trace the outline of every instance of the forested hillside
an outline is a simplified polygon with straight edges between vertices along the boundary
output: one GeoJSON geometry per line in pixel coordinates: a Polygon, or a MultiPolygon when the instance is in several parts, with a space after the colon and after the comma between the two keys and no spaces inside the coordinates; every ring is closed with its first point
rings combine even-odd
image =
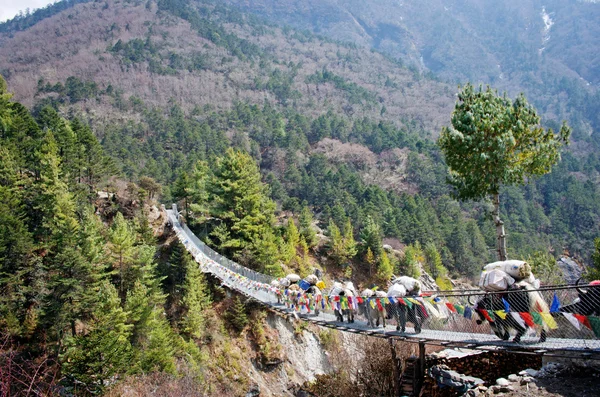
{"type": "MultiPolygon", "coordinates": [[[[394,239],[401,245],[434,242],[448,268],[458,273],[471,274],[492,255],[493,231],[483,204],[456,204],[445,183],[446,168],[433,139],[451,114],[453,89],[396,64],[377,53],[349,45],[339,45],[306,33],[278,27],[231,9],[208,2],[196,4],[178,0],[151,2],[93,2],[77,5],[23,29],[7,24],[2,39],[0,67],[17,98],[31,106],[36,115],[45,104],[88,121],[118,168],[133,181],[147,175],[164,185],[162,200],[168,203],[183,196],[174,182],[184,173],[192,172],[198,160],[209,161],[230,146],[247,151],[258,162],[278,209],[297,213],[305,205],[312,209],[324,230],[332,217],[340,228],[349,217],[356,235],[371,220],[380,228],[382,237],[394,239]]],[[[598,234],[598,158],[594,134],[587,138],[574,127],[575,142],[553,174],[531,183],[525,189],[511,188],[503,192],[510,251],[521,256],[549,249],[556,255],[567,250],[586,259],[598,234]]],[[[545,119],[545,123],[556,128],[559,120],[545,119]]]]}
{"type": "Polygon", "coordinates": [[[485,0],[425,0],[419,1],[365,0],[253,0],[249,1],[227,0],[226,2],[261,16],[274,23],[285,24],[338,40],[352,42],[367,48],[374,48],[399,60],[412,69],[435,76],[447,82],[490,84],[513,95],[523,91],[548,118],[569,118],[577,134],[589,134],[600,129],[599,89],[600,79],[598,37],[600,33],[600,3],[575,0],[542,1],[538,0],[510,0],[501,2],[485,0]]]}
{"type": "MultiPolygon", "coordinates": [[[[587,264],[600,234],[600,170],[598,94],[593,86],[594,60],[577,65],[569,51],[553,49],[551,39],[543,53],[563,56],[569,71],[559,76],[555,61],[548,76],[535,59],[525,70],[512,65],[511,74],[530,77],[535,84],[522,86],[485,74],[487,59],[458,75],[444,74],[454,68],[433,68],[434,59],[448,59],[457,68],[474,60],[453,44],[454,57],[432,51],[425,64],[431,72],[379,52],[388,50],[399,31],[382,23],[371,33],[372,22],[336,11],[331,2],[321,2],[310,10],[315,22],[353,17],[377,50],[283,26],[219,2],[174,0],[76,0],[58,3],[0,25],[0,146],[0,334],[4,343],[2,361],[16,372],[0,373],[14,390],[26,390],[30,381],[42,392],[59,388],[67,395],[118,393],[132,381],[143,389],[153,372],[165,375],[179,387],[194,387],[202,393],[243,394],[249,379],[237,376],[250,351],[255,369],[282,362],[286,356],[273,333],[267,331],[265,314],[204,278],[182,246],[176,244],[158,207],[178,202],[191,228],[213,248],[249,267],[276,276],[292,270],[304,276],[316,268],[324,270],[327,278],[348,277],[365,284],[386,282],[392,273],[418,276],[423,267],[444,287],[451,288],[448,277],[474,278],[484,263],[495,258],[495,230],[488,202],[458,202],[446,180],[448,170],[436,141],[443,126],[449,125],[457,88],[440,80],[469,77],[513,90],[522,88],[541,111],[543,127],[559,130],[563,116],[573,128],[572,142],[550,174],[500,191],[501,215],[506,222],[509,257],[527,259],[551,276],[556,269],[554,258],[566,252],[587,264]],[[589,77],[589,87],[573,71],[589,77]]],[[[423,32],[417,43],[437,43],[433,38],[466,38],[466,19],[454,18],[455,33],[445,36],[445,25],[423,32]]],[[[506,46],[494,51],[483,38],[474,35],[485,56],[509,58],[506,46]]],[[[301,383],[304,379],[287,366],[285,378],[301,383]]],[[[579,7],[593,15],[595,3],[579,7]]],[[[279,7],[265,17],[284,15],[279,7]]],[[[248,2],[250,8],[271,2],[248,2]]],[[[319,336],[324,345],[331,335],[319,336]]]]}

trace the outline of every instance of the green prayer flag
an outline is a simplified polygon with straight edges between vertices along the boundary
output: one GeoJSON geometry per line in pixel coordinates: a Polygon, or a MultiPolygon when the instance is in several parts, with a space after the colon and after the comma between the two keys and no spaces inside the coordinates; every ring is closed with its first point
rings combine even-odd
{"type": "Polygon", "coordinates": [[[464,306],[462,306],[457,304],[455,305],[454,305],[457,311],[460,315],[464,315],[464,306]]]}
{"type": "Polygon", "coordinates": [[[588,319],[590,323],[592,329],[596,337],[600,337],[600,317],[588,316],[588,319]]]}
{"type": "Polygon", "coordinates": [[[531,314],[534,322],[537,325],[543,326],[543,321],[541,316],[540,313],[533,311],[531,314]]]}

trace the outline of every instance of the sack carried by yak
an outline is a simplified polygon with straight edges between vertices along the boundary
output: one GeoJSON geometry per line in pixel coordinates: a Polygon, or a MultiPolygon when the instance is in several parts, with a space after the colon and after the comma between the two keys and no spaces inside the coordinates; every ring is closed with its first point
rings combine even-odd
{"type": "Polygon", "coordinates": [[[479,283],[479,287],[484,290],[489,292],[504,291],[508,289],[508,287],[515,283],[515,279],[513,278],[505,272],[499,269],[494,269],[482,272],[479,283]]]}
{"type": "Polygon", "coordinates": [[[292,283],[296,283],[302,278],[296,274],[291,273],[293,274],[289,274],[285,277],[292,283]]]}
{"type": "Polygon", "coordinates": [[[504,261],[500,261],[487,264],[483,269],[485,271],[489,271],[494,269],[498,269],[503,271],[516,280],[520,280],[527,279],[531,274],[531,266],[527,262],[519,260],[508,260],[504,261]]]}

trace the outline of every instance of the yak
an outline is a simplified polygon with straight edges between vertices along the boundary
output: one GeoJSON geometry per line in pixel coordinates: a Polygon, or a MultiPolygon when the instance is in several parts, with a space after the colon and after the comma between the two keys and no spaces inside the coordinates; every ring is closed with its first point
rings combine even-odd
{"type": "Polygon", "coordinates": [[[382,291],[373,291],[369,289],[365,289],[365,290],[361,292],[361,297],[364,299],[363,302],[358,305],[359,315],[363,315],[366,317],[368,326],[373,327],[379,327],[381,321],[384,329],[386,325],[386,315],[385,310],[379,310],[379,306],[371,304],[371,299],[383,299],[386,297],[386,293],[382,291]]]}
{"type": "Polygon", "coordinates": [[[587,316],[593,315],[600,316],[600,280],[596,280],[589,283],[590,288],[586,289],[579,286],[581,278],[576,281],[576,288],[579,294],[578,300],[571,304],[559,308],[559,311],[565,313],[575,313],[587,316]]]}
{"type": "MultiPolygon", "coordinates": [[[[547,311],[547,305],[538,291],[534,291],[530,284],[521,282],[514,284],[508,288],[507,292],[485,294],[475,305],[475,311],[479,318],[476,322],[480,324],[487,320],[482,313],[482,309],[492,313],[499,310],[505,310],[505,305],[503,299],[508,303],[512,312],[547,311]]],[[[510,315],[503,319],[499,316],[495,316],[494,322],[490,322],[491,328],[498,337],[503,340],[508,340],[510,337],[510,330],[514,329],[517,333],[513,340],[514,342],[519,343],[526,330],[521,324],[510,315]]],[[[541,330],[540,343],[545,342],[547,337],[545,328],[541,330]]]]}
{"type": "MultiPolygon", "coordinates": [[[[405,332],[406,324],[408,320],[414,324],[415,333],[420,333],[424,317],[422,310],[423,310],[422,305],[412,304],[410,308],[408,305],[398,302],[395,304],[386,306],[388,309],[388,313],[391,317],[395,318],[397,323],[396,330],[398,331],[405,332]]],[[[399,283],[393,283],[390,287],[386,295],[396,298],[401,298],[408,297],[415,298],[419,295],[414,290],[409,294],[405,286],[399,283]]]]}
{"type": "MultiPolygon", "coordinates": [[[[353,299],[357,295],[354,288],[353,284],[349,282],[344,285],[338,282],[335,282],[329,294],[330,298],[334,298],[335,296],[344,297],[350,297],[353,299]]],[[[345,314],[349,323],[354,323],[354,317],[355,311],[349,301],[348,309],[335,309],[334,312],[336,319],[340,322],[344,322],[344,316],[345,314]]]]}

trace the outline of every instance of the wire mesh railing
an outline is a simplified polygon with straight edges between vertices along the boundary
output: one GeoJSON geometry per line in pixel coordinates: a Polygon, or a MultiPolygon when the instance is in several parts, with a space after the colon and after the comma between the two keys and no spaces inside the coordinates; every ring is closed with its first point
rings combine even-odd
{"type": "Polygon", "coordinates": [[[592,350],[600,352],[600,285],[590,284],[579,286],[547,286],[537,289],[524,289],[490,293],[477,290],[461,291],[428,291],[418,296],[388,296],[365,298],[358,296],[328,296],[328,289],[312,294],[294,287],[281,289],[270,284],[273,278],[242,266],[218,254],[199,240],[186,225],[179,222],[175,206],[173,211],[168,211],[178,237],[204,270],[215,275],[226,285],[275,308],[282,308],[303,318],[336,325],[352,332],[358,331],[373,334],[399,335],[403,337],[481,345],[519,346],[525,348],[564,350],[592,350]]]}

